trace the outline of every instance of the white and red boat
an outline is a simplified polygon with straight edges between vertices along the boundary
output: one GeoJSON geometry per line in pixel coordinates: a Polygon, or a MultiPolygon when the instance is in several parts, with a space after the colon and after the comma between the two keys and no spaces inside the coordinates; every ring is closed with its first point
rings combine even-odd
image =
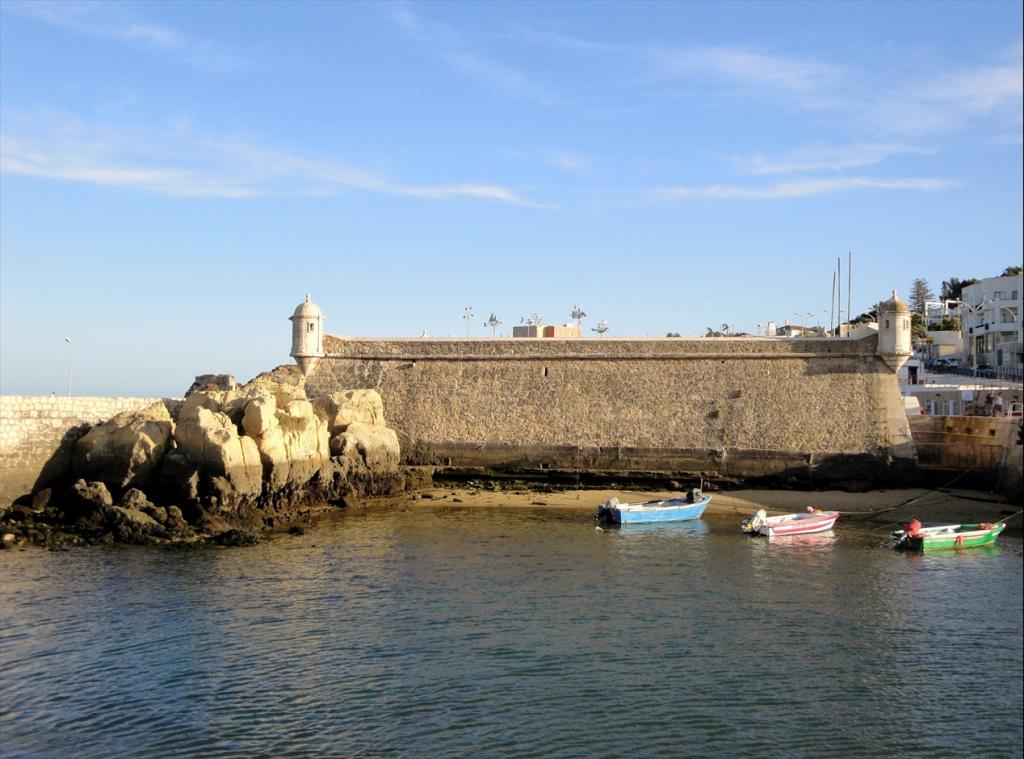
{"type": "Polygon", "coordinates": [[[817,533],[831,530],[840,513],[836,511],[822,511],[808,506],[808,510],[802,513],[787,514],[769,517],[765,510],[761,509],[751,516],[741,522],[741,528],[744,532],[763,535],[769,537],[777,537],[817,533]]]}

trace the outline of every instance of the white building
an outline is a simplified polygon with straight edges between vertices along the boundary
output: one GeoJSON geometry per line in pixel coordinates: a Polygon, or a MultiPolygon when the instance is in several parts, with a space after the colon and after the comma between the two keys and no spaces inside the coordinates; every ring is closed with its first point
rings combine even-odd
{"type": "Polygon", "coordinates": [[[961,329],[965,362],[970,366],[985,364],[995,367],[1007,367],[1020,370],[1024,361],[1024,315],[1021,308],[1024,289],[1024,275],[987,278],[966,287],[962,290],[961,329]]]}
{"type": "Polygon", "coordinates": [[[939,359],[947,359],[957,357],[961,354],[963,344],[960,331],[948,331],[928,330],[921,351],[922,357],[927,361],[933,361],[939,359]]]}
{"type": "Polygon", "coordinates": [[[944,299],[946,300],[928,301],[925,304],[925,321],[926,325],[930,325],[935,322],[939,322],[945,318],[955,318],[960,316],[960,309],[961,301],[956,299],[944,299]]]}

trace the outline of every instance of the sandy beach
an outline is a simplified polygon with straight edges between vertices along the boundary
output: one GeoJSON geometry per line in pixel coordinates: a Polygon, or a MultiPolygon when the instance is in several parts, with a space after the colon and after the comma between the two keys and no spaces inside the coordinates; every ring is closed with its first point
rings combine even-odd
{"type": "MultiPolygon", "coordinates": [[[[877,524],[898,524],[915,517],[923,521],[958,523],[1007,520],[1007,534],[1022,535],[1022,515],[1009,516],[1021,509],[997,494],[971,490],[910,488],[862,492],[761,490],[705,491],[714,495],[708,513],[745,517],[762,508],[771,514],[801,511],[810,506],[827,510],[840,510],[848,520],[861,520],[877,524]]],[[[413,496],[415,504],[422,507],[445,505],[480,508],[563,508],[593,512],[596,506],[614,496],[624,502],[649,500],[679,494],[666,491],[568,489],[554,492],[526,490],[493,490],[471,487],[436,487],[413,496]]]]}

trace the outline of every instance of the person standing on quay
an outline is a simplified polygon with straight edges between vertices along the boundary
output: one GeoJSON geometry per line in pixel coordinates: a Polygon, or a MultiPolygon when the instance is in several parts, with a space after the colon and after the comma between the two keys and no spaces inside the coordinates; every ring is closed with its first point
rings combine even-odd
{"type": "Polygon", "coordinates": [[[992,401],[992,416],[998,417],[1003,415],[1004,402],[1001,393],[996,393],[992,401]]]}

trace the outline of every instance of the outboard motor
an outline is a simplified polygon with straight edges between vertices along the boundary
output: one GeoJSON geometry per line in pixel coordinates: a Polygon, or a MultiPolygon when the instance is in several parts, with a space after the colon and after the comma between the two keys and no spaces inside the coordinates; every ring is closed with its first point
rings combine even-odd
{"type": "Polygon", "coordinates": [[[767,513],[764,509],[760,509],[753,515],[741,521],[741,531],[749,533],[757,533],[762,526],[766,523],[767,517],[767,513]]]}
{"type": "Polygon", "coordinates": [[[620,501],[614,496],[606,502],[599,505],[594,519],[600,522],[613,522],[612,514],[612,510],[618,506],[620,501]]]}
{"type": "Polygon", "coordinates": [[[921,530],[922,524],[917,518],[913,518],[903,525],[903,529],[894,531],[892,536],[897,548],[907,548],[911,547],[911,538],[922,536],[921,530]]]}

